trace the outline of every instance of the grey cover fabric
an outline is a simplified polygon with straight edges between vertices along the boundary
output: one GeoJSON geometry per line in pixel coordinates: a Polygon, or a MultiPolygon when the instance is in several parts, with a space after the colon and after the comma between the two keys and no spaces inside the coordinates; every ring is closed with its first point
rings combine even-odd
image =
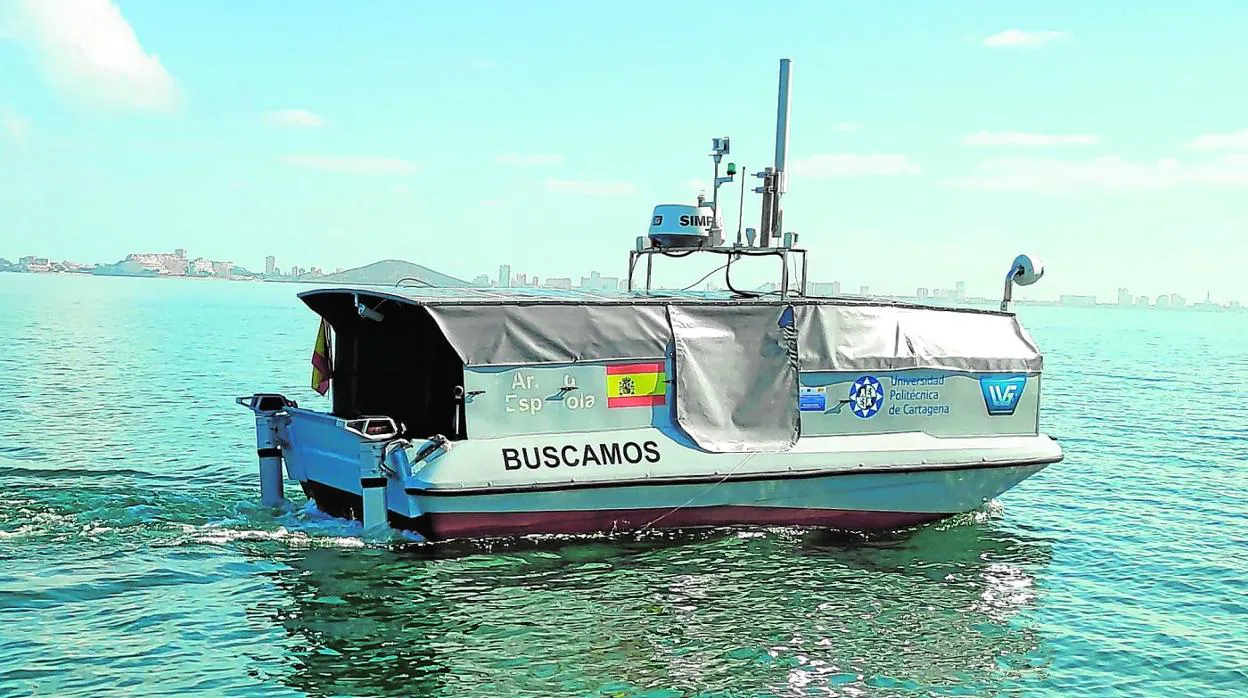
{"type": "Polygon", "coordinates": [[[700,448],[713,452],[786,451],[796,443],[799,433],[797,349],[791,310],[785,306],[753,304],[749,305],[673,305],[668,307],[675,358],[675,410],[677,423],[700,448]],[[779,326],[782,316],[789,324],[788,330],[779,326]]]}
{"type": "Polygon", "coordinates": [[[467,366],[526,365],[621,359],[654,359],[664,357],[671,334],[662,305],[528,305],[459,305],[425,306],[428,311],[467,366]]]}
{"type": "Polygon", "coordinates": [[[1043,359],[1034,341],[1013,315],[981,310],[935,308],[885,301],[862,301],[839,299],[768,299],[738,300],[689,297],[609,297],[584,294],[585,298],[526,298],[523,294],[479,293],[479,299],[467,293],[473,289],[436,289],[449,295],[355,289],[320,289],[299,294],[309,303],[314,296],[352,294],[421,306],[431,315],[467,366],[524,365],[609,360],[654,359],[664,356],[672,335],[666,315],[669,307],[688,313],[742,308],[742,318],[756,312],[777,314],[791,305],[795,312],[801,371],[857,371],[919,368],[991,372],[1041,372],[1043,359]]]}
{"type": "Polygon", "coordinates": [[[921,368],[987,372],[1040,372],[1044,360],[1034,341],[1014,316],[1000,313],[972,312],[950,309],[828,304],[797,306],[801,369],[805,371],[859,371],[921,368]]]}
{"type": "Polygon", "coordinates": [[[799,436],[798,371],[882,371],[920,368],[957,371],[1039,373],[1043,362],[1036,344],[1012,314],[833,299],[715,299],[683,297],[548,299],[506,298],[499,294],[425,298],[373,290],[332,289],[300,293],[306,302],[319,295],[353,294],[420,306],[431,316],[468,367],[517,366],[601,361],[656,360],[674,352],[675,414],[677,423],[700,448],[713,452],[787,451],[799,436]]]}

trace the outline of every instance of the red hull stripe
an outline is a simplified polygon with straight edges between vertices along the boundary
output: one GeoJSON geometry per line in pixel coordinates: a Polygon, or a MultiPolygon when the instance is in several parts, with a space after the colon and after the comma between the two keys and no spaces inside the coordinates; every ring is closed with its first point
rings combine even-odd
{"type": "Polygon", "coordinates": [[[649,526],[653,528],[681,528],[738,525],[803,526],[827,527],[844,530],[891,530],[945,518],[952,514],[944,513],[883,512],[748,506],[714,506],[677,509],[627,509],[605,510],[483,513],[477,512],[434,513],[425,515],[430,532],[438,539],[505,536],[531,534],[578,534],[633,530],[649,526]]]}
{"type": "Polygon", "coordinates": [[[608,397],[608,408],[646,406],[661,405],[665,404],[665,395],[644,395],[642,396],[634,396],[608,397]]]}
{"type": "Polygon", "coordinates": [[[646,363],[611,365],[606,366],[606,373],[610,375],[617,374],[661,373],[665,371],[665,364],[661,362],[646,363]]]}

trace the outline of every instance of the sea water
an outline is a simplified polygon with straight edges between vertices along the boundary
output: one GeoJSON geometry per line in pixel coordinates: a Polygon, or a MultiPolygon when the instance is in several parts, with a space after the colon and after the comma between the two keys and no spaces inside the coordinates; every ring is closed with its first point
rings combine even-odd
{"type": "Polygon", "coordinates": [[[320,517],[296,493],[294,510],[276,516],[258,506],[253,420],[232,398],[260,390],[278,390],[312,408],[326,403],[308,387],[315,318],[295,299],[296,284],[0,274],[0,696],[225,695],[583,696],[1248,695],[1248,315],[1022,307],[1019,314],[1046,353],[1042,427],[1060,438],[1068,457],[972,515],[898,534],[863,536],[775,529],[438,547],[361,541],[358,526],[320,517]]]}

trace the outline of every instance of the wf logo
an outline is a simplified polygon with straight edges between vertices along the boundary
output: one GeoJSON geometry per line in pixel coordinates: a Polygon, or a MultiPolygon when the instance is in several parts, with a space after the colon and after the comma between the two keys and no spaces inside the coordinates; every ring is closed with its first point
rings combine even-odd
{"type": "Polygon", "coordinates": [[[1015,411],[1026,384],[1026,376],[1017,376],[1013,377],[980,377],[980,383],[988,414],[995,416],[1001,416],[1012,415],[1015,411]]]}

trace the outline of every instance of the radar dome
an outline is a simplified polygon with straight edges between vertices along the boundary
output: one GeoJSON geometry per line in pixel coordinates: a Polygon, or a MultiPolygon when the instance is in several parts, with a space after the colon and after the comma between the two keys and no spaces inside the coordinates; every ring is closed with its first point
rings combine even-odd
{"type": "Polygon", "coordinates": [[[649,232],[649,237],[652,245],[659,248],[682,249],[706,247],[710,242],[710,232],[714,222],[714,214],[711,206],[700,206],[677,204],[667,204],[654,207],[649,232]]]}

